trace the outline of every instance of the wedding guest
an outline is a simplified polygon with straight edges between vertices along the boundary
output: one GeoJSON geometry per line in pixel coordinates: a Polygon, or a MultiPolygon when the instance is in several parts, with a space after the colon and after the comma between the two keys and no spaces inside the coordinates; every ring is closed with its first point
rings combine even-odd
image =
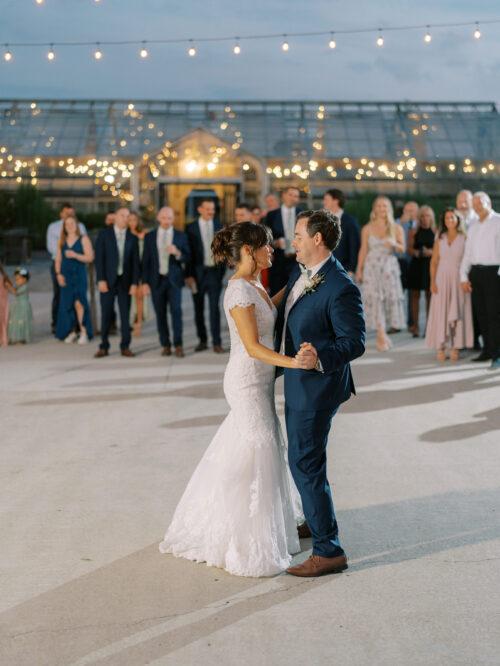
{"type": "Polygon", "coordinates": [[[430,348],[437,350],[437,360],[441,362],[446,361],[448,349],[450,359],[456,362],[459,358],[459,350],[471,346],[473,341],[472,312],[470,293],[464,293],[460,286],[460,267],[463,257],[466,239],[462,222],[453,208],[447,208],[441,216],[439,233],[435,241],[430,266],[431,290],[432,294],[426,333],[426,345],[430,348]]]}
{"type": "Polygon", "coordinates": [[[334,251],[334,255],[340,262],[352,278],[356,271],[358,255],[361,243],[359,226],[357,220],[352,216],[345,212],[346,197],[340,189],[331,189],[326,191],[323,197],[323,207],[339,217],[341,225],[341,235],[339,243],[334,251]]]}
{"type": "MultiPolygon", "coordinates": [[[[456,197],[456,207],[455,211],[462,222],[466,233],[467,233],[471,225],[478,221],[477,213],[475,212],[472,204],[473,198],[472,192],[469,190],[461,190],[456,197]]],[[[481,351],[480,336],[481,334],[477,317],[473,309],[473,319],[474,341],[473,348],[477,351],[481,351]]]]}
{"type": "Polygon", "coordinates": [[[129,322],[131,297],[136,291],[140,276],[139,252],[137,239],[128,228],[129,209],[122,207],[116,211],[114,224],[101,230],[97,239],[95,251],[95,262],[101,306],[101,344],[94,357],[101,358],[109,355],[109,332],[115,299],[117,300],[120,315],[121,333],[120,347],[122,357],[133,357],[134,353],[130,350],[131,330],[129,322]]]}
{"type": "Polygon", "coordinates": [[[105,226],[113,226],[115,222],[115,213],[111,212],[110,212],[106,214],[104,222],[105,226]]]}
{"type": "Polygon", "coordinates": [[[224,353],[221,341],[221,323],[219,302],[222,289],[222,283],[226,266],[218,264],[214,261],[211,246],[215,234],[221,227],[220,222],[215,219],[215,205],[212,199],[201,199],[198,209],[199,218],[186,227],[186,233],[189,244],[189,250],[190,258],[186,272],[186,283],[192,291],[194,304],[196,329],[199,342],[195,349],[196,353],[208,348],[208,337],[205,322],[205,299],[208,295],[209,302],[210,328],[214,353],[224,353]]]}
{"type": "Polygon", "coordinates": [[[373,203],[369,221],[363,228],[361,234],[361,245],[357,265],[356,280],[362,284],[362,293],[365,312],[366,323],[369,328],[376,330],[376,346],[378,351],[386,351],[393,346],[387,335],[387,329],[401,329],[404,324],[404,300],[400,277],[400,271],[396,253],[405,251],[403,228],[394,222],[392,203],[386,196],[378,196],[373,203]]]}
{"type": "MultiPolygon", "coordinates": [[[[141,336],[142,325],[146,320],[148,316],[148,296],[143,289],[140,281],[135,294],[131,298],[131,307],[130,322],[133,327],[133,335],[137,337],[141,336]]],[[[144,244],[146,233],[143,222],[137,212],[131,211],[129,217],[129,229],[138,241],[140,266],[142,271],[142,265],[144,248],[144,244]]]]}
{"type": "Polygon", "coordinates": [[[430,263],[433,252],[434,243],[436,231],[434,210],[429,206],[425,205],[420,207],[417,225],[409,234],[409,243],[408,252],[411,256],[410,265],[408,271],[408,287],[410,291],[412,322],[410,330],[414,337],[419,337],[419,311],[421,292],[425,292],[426,306],[426,318],[428,312],[431,294],[430,289],[430,263]]]}
{"type": "Polygon", "coordinates": [[[274,251],[273,262],[269,276],[270,290],[273,295],[279,292],[286,284],[291,272],[296,264],[296,256],[293,244],[295,231],[296,216],[300,212],[298,205],[300,198],[300,192],[297,187],[289,186],[282,193],[282,205],[266,214],[265,223],[271,230],[273,237],[273,245],[274,251]]]}
{"type": "Polygon", "coordinates": [[[253,206],[251,212],[251,221],[258,224],[262,223],[263,218],[264,214],[262,208],[258,206],[253,206]]]}
{"type": "Polygon", "coordinates": [[[479,219],[472,205],[473,196],[471,190],[460,190],[456,197],[456,206],[455,211],[463,225],[465,232],[468,232],[469,227],[479,219]]]}
{"type": "Polygon", "coordinates": [[[173,332],[173,340],[176,357],[180,358],[184,357],[182,333],[183,333],[182,316],[182,289],[185,278],[185,270],[190,258],[189,244],[185,233],[174,229],[174,210],[170,207],[162,207],[157,214],[158,227],[146,235],[144,246],[142,278],[146,293],[151,292],[156,315],[157,327],[163,356],[171,356],[171,341],[167,315],[167,307],[169,307],[173,332]]]}
{"type": "Polygon", "coordinates": [[[29,299],[28,282],[30,278],[30,273],[26,268],[20,267],[15,270],[14,276],[15,278],[15,287],[12,288],[12,292],[15,296],[14,301],[10,308],[9,314],[8,331],[9,344],[26,343],[31,342],[32,338],[33,318],[31,305],[29,299]]]}
{"type": "Polygon", "coordinates": [[[414,201],[409,201],[404,204],[401,216],[395,221],[403,228],[405,241],[405,251],[396,255],[400,266],[402,286],[407,300],[407,325],[409,330],[413,324],[411,312],[411,300],[408,288],[408,273],[411,257],[408,251],[409,237],[411,231],[416,228],[419,214],[419,205],[414,201]]]}
{"type": "Polygon", "coordinates": [[[243,202],[237,204],[235,211],[235,222],[238,223],[252,221],[252,214],[250,206],[243,202]]]}
{"type": "Polygon", "coordinates": [[[473,207],[478,216],[478,221],[470,226],[460,271],[462,287],[465,293],[472,293],[472,309],[476,312],[483,341],[483,349],[478,357],[472,360],[480,362],[492,359],[490,369],[495,370],[500,369],[500,276],[499,272],[500,260],[500,215],[492,210],[491,200],[485,192],[476,192],[473,197],[473,207]]]}
{"type": "MultiPolygon", "coordinates": [[[[46,248],[51,257],[51,265],[50,269],[51,273],[53,292],[51,316],[51,328],[53,333],[55,333],[56,324],[59,306],[60,293],[60,289],[55,270],[55,261],[64,220],[69,216],[75,217],[75,211],[70,203],[66,202],[61,205],[60,212],[60,219],[48,225],[46,235],[46,248]]],[[[84,225],[79,223],[80,232],[82,236],[87,233],[84,225]]]]}
{"type": "Polygon", "coordinates": [[[9,291],[13,293],[13,287],[12,283],[0,262],[0,346],[8,346],[8,333],[9,311],[9,291]]]}
{"type": "Polygon", "coordinates": [[[265,207],[263,212],[265,216],[270,212],[279,208],[280,206],[280,200],[278,196],[274,193],[270,191],[264,198],[265,207]]]}
{"type": "Polygon", "coordinates": [[[94,254],[91,242],[87,235],[81,235],[76,218],[68,215],[63,222],[55,264],[55,269],[60,291],[60,299],[56,327],[56,337],[67,343],[72,343],[78,339],[78,344],[87,344],[93,336],[90,310],[87,298],[87,271],[86,266],[94,260],[94,254]]]}

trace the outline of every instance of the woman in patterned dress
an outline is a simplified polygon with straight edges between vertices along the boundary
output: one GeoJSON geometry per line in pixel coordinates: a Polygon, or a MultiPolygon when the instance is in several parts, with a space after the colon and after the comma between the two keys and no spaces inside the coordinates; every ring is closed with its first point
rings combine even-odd
{"type": "Polygon", "coordinates": [[[405,323],[404,306],[404,297],[401,284],[399,263],[395,254],[405,251],[404,233],[402,228],[395,223],[391,201],[386,196],[379,196],[374,200],[368,224],[363,227],[361,237],[361,246],[358,258],[358,267],[355,280],[362,284],[362,293],[367,327],[377,331],[376,346],[378,351],[387,351],[392,345],[387,334],[387,329],[398,330],[402,329],[405,323]]]}

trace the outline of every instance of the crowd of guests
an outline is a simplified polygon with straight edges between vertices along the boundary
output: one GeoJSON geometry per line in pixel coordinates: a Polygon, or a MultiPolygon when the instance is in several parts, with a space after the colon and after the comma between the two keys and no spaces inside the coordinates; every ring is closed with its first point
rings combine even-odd
{"type": "MultiPolygon", "coordinates": [[[[488,194],[463,190],[456,196],[456,206],[445,209],[437,225],[433,208],[408,200],[397,220],[389,197],[376,196],[368,221],[361,229],[356,219],[345,212],[346,198],[340,189],[329,189],[323,196],[323,206],[340,218],[342,234],[334,255],[361,288],[367,326],[376,332],[376,347],[380,352],[391,349],[391,335],[405,328],[415,337],[425,336],[427,346],[436,350],[438,361],[457,360],[462,349],[473,348],[481,350],[475,361],[491,361],[492,369],[500,366],[500,215],[493,211],[488,194]],[[423,301],[425,317],[419,312],[423,301]]],[[[67,343],[87,344],[94,335],[88,298],[87,265],[94,263],[101,310],[100,344],[95,356],[101,359],[109,354],[110,338],[120,320],[120,351],[124,357],[134,357],[131,347],[132,334],[139,335],[150,310],[154,310],[162,355],[184,357],[182,305],[182,288],[187,285],[192,295],[198,341],[195,351],[207,350],[210,342],[214,353],[222,353],[220,301],[226,267],[214,261],[211,245],[220,227],[213,198],[200,199],[196,217],[182,232],[175,228],[175,211],[166,205],[157,212],[155,229],[147,231],[138,213],[123,207],[108,215],[93,247],[84,225],[78,221],[70,203],[63,204],[59,219],[47,228],[47,249],[52,257],[51,272],[53,288],[52,329],[57,338],[67,343]]],[[[293,243],[297,216],[301,210],[299,188],[285,187],[280,198],[272,192],[265,197],[265,208],[239,202],[233,215],[236,223],[251,221],[268,226],[272,234],[273,266],[262,274],[263,285],[272,295],[285,286],[296,259],[293,243]]],[[[32,317],[27,290],[29,272],[18,268],[13,283],[0,265],[0,345],[31,340],[32,317]],[[9,307],[9,291],[15,300],[9,307]]]]}

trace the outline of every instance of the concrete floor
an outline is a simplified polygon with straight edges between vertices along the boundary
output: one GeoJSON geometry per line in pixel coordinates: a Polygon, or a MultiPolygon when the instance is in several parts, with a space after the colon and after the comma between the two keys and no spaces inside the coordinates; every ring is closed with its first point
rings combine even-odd
{"type": "MultiPolygon", "coordinates": [[[[132,347],[140,354],[134,359],[120,358],[115,337],[110,358],[93,360],[94,348],[60,344],[47,336],[48,285],[41,279],[32,286],[37,328],[33,345],[0,349],[0,493],[1,529],[0,664],[8,666],[110,664],[118,666],[205,664],[277,666],[292,664],[407,665],[500,664],[500,376],[468,362],[438,366],[422,343],[400,333],[394,351],[380,355],[371,348],[353,367],[360,394],[346,405],[336,419],[329,449],[329,465],[343,541],[351,568],[341,576],[302,580],[285,575],[270,579],[245,579],[158,553],[158,545],[186,483],[227,410],[221,384],[226,357],[192,353],[194,341],[189,303],[186,308],[188,356],[184,360],[160,358],[152,321],[132,347]]],[[[278,386],[278,404],[282,413],[282,388],[278,386]]],[[[305,540],[303,558],[311,544],[305,540]]]]}

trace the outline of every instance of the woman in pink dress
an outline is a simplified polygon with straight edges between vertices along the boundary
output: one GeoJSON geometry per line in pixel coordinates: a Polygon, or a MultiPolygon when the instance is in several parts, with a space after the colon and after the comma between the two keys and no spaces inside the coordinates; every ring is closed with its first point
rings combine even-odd
{"type": "Polygon", "coordinates": [[[0,346],[8,346],[8,332],[9,310],[9,300],[8,302],[9,287],[12,288],[12,283],[2,266],[0,263],[0,346]]]}
{"type": "Polygon", "coordinates": [[[458,361],[460,349],[473,346],[473,333],[471,299],[470,294],[466,294],[461,290],[459,271],[465,247],[465,235],[460,221],[453,208],[447,208],[441,217],[440,230],[434,244],[430,268],[431,289],[432,293],[426,335],[426,346],[437,350],[437,361],[446,361],[448,349],[451,361],[458,361]]]}

